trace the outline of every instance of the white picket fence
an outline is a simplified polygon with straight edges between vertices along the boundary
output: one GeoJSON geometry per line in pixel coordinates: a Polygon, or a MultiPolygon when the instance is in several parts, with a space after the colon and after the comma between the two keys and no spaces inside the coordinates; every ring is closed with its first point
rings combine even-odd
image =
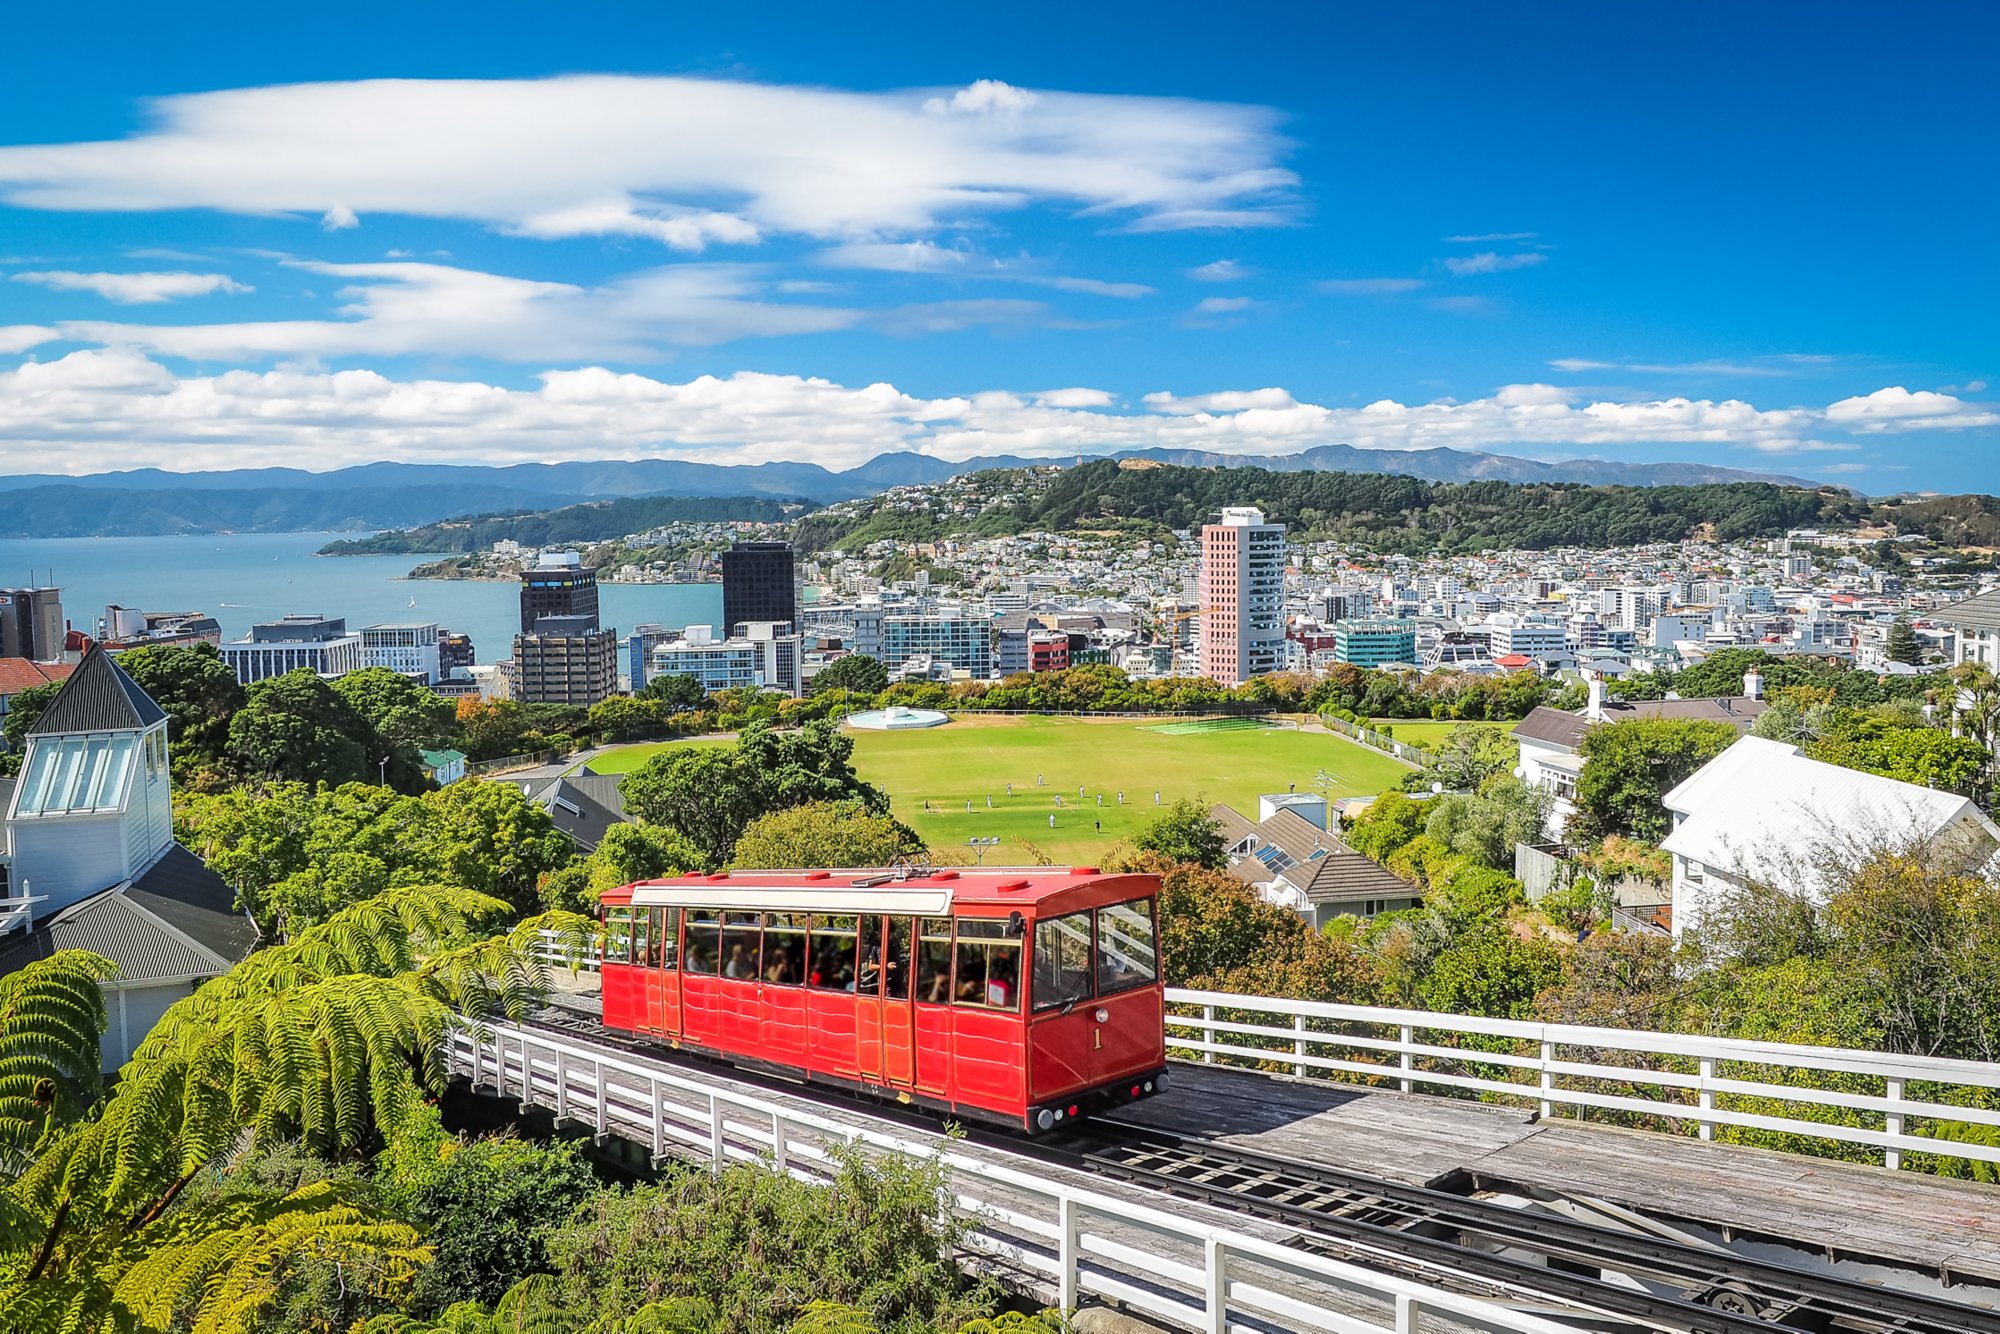
{"type": "MultiPolygon", "coordinates": [[[[1168,988],[1168,1051],[1212,1063],[1274,1066],[1300,1077],[1358,1078],[1412,1092],[1447,1090],[1536,1106],[1543,1117],[1593,1111],[1638,1115],[1693,1127],[1704,1141],[1725,1125],[1870,1148],[1893,1170],[1908,1152],[1935,1153],[2000,1165],[2000,1147],[1911,1134],[1912,1126],[1944,1122],[2000,1127],[2000,1111],[1964,1104],[2000,1091],[2000,1064],[1636,1030],[1537,1023],[1413,1010],[1311,1002],[1168,988]],[[1813,1087],[1828,1076],[1856,1076],[1880,1087],[1880,1093],[1813,1087]],[[1853,1125],[1812,1117],[1813,1108],[1866,1113],[1877,1125],[1853,1125]],[[1468,1043],[1499,1038],[1501,1050],[1482,1050],[1468,1043]],[[1734,1104],[1749,1101],[1770,1105],[1754,1110],[1734,1104]],[[1653,1092],[1636,1097],[1633,1086],[1653,1092]]],[[[551,940],[544,955],[559,957],[551,940]]]]}
{"type": "Polygon", "coordinates": [[[1035,1276],[1065,1311],[1089,1298],[1118,1303],[1178,1326],[1214,1334],[1271,1327],[1359,1334],[1376,1330],[1407,1334],[1452,1327],[1508,1334],[1575,1334],[1576,1327],[1302,1251],[1270,1239],[1127,1199],[1058,1183],[1035,1161],[997,1153],[979,1157],[938,1138],[845,1122],[742,1090],[690,1079],[659,1065],[619,1056],[583,1042],[507,1024],[458,1027],[452,1038],[450,1065],[478,1088],[550,1110],[566,1121],[647,1146],[656,1160],[695,1158],[715,1166],[761,1160],[802,1179],[823,1183],[838,1169],[831,1150],[850,1144],[869,1152],[939,1159],[948,1171],[948,1190],[969,1226],[966,1246],[1012,1272],[1035,1276]]]}

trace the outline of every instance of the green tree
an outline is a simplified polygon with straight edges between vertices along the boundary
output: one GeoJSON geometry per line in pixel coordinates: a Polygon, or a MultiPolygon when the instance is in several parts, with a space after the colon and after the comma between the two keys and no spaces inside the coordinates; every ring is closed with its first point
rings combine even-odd
{"type": "Polygon", "coordinates": [[[530,801],[511,783],[464,782],[425,795],[421,808],[429,818],[423,828],[422,858],[444,881],[501,899],[522,913],[539,907],[538,889],[542,876],[570,861],[574,854],[568,838],[555,828],[547,811],[530,801]]]}
{"type": "Polygon", "coordinates": [[[1218,869],[1227,863],[1226,848],[1220,826],[1202,801],[1181,797],[1153,817],[1130,839],[1132,846],[1140,851],[1157,853],[1173,862],[1193,864],[1208,869],[1218,869]]]}
{"type": "Polygon", "coordinates": [[[1378,862],[1386,862],[1391,855],[1421,834],[1430,812],[1429,804],[1395,792],[1385,792],[1363,809],[1348,826],[1345,839],[1354,849],[1378,862]]]}
{"type": "Polygon", "coordinates": [[[1969,794],[1978,787],[1989,766],[1990,756],[1978,741],[1969,736],[1957,736],[1919,721],[1912,726],[1884,717],[1849,713],[1831,722],[1822,736],[1806,745],[1806,752],[1813,758],[1850,768],[1876,773],[1926,787],[1969,794]]]}
{"type": "Polygon", "coordinates": [[[757,816],[809,803],[850,800],[871,815],[887,814],[887,795],[858,777],[851,764],[853,741],[823,719],[791,732],[779,732],[762,723],[746,726],[733,746],[672,746],[660,752],[620,784],[629,809],[649,823],[666,826],[683,834],[711,864],[726,865],[744,828],[757,816]]]}
{"type": "Polygon", "coordinates": [[[1574,828],[1589,842],[1616,832],[1657,844],[1669,831],[1669,817],[1661,801],[1665,794],[1739,738],[1738,730],[1726,723],[1698,719],[1642,718],[1591,727],[1577,748],[1585,761],[1576,784],[1574,828]]]}
{"type": "Polygon", "coordinates": [[[808,688],[815,694],[830,690],[847,690],[859,695],[870,696],[878,695],[889,686],[888,669],[878,658],[862,653],[848,653],[824,666],[812,678],[808,688]]]}
{"type": "Polygon", "coordinates": [[[12,697],[4,722],[0,727],[0,736],[4,736],[9,750],[18,756],[25,748],[28,734],[62,689],[62,683],[45,683],[19,692],[12,697]]]}
{"type": "Polygon", "coordinates": [[[348,673],[334,682],[332,687],[383,738],[400,747],[412,749],[438,749],[456,737],[457,725],[455,702],[439,695],[419,682],[385,668],[376,667],[348,673]]]}
{"type": "Polygon", "coordinates": [[[1923,659],[1922,648],[1908,616],[1898,616],[1892,624],[1888,632],[1885,650],[1886,656],[1891,662],[1913,666],[1921,666],[1923,659]]]}
{"type": "Polygon", "coordinates": [[[1442,743],[1430,751],[1430,757],[1420,771],[1405,778],[1404,787],[1410,791],[1429,791],[1435,783],[1450,792],[1477,791],[1491,778],[1511,773],[1519,762],[1518,745],[1506,731],[1499,727],[1466,724],[1452,727],[1442,743]]]}
{"type": "Polygon", "coordinates": [[[1507,776],[1491,780],[1477,793],[1457,793],[1433,799],[1424,827],[1426,835],[1450,848],[1453,853],[1492,868],[1510,871],[1514,864],[1514,849],[1518,843],[1538,843],[1544,838],[1550,799],[1546,793],[1507,776]]]}
{"type": "Polygon", "coordinates": [[[506,1134],[466,1141],[444,1133],[435,1111],[428,1111],[378,1159],[385,1196],[394,1212],[421,1227],[436,1256],[417,1278],[410,1305],[435,1312],[460,1301],[495,1302],[521,1277],[550,1271],[544,1239],[591,1196],[597,1183],[576,1142],[530,1143],[506,1134]]]}
{"type": "Polygon", "coordinates": [[[601,740],[627,740],[648,734],[660,728],[665,720],[665,712],[658,702],[649,697],[611,696],[590,707],[588,716],[589,726],[601,740]]]}
{"type": "Polygon", "coordinates": [[[856,801],[810,803],[760,816],[749,823],[734,846],[734,866],[746,869],[872,867],[892,865],[901,858],[923,854],[923,844],[909,827],[890,815],[870,813],[856,801]]]}
{"type": "Polygon", "coordinates": [[[252,684],[247,702],[230,720],[228,752],[245,770],[271,779],[335,784],[383,781],[401,791],[414,791],[425,783],[409,748],[386,741],[340,693],[310,670],[301,669],[252,684]]]}
{"type": "Polygon", "coordinates": [[[643,698],[659,707],[668,715],[698,710],[707,702],[707,695],[697,678],[684,674],[664,674],[651,677],[640,692],[643,698]]]}
{"type": "Polygon", "coordinates": [[[211,761],[221,758],[226,748],[231,717],[247,702],[247,693],[214,646],[202,643],[184,647],[146,646],[121,653],[116,661],[132,680],[169,715],[169,739],[177,751],[211,761]]]}

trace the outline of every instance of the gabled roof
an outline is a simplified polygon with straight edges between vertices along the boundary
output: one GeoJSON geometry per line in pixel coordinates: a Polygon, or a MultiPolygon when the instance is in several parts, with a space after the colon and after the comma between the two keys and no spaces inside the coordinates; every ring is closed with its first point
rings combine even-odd
{"type": "Polygon", "coordinates": [[[75,665],[67,663],[39,663],[23,658],[0,657],[0,697],[10,696],[40,685],[63,682],[74,672],[75,665]]]}
{"type": "Polygon", "coordinates": [[[1683,818],[1660,846],[1669,852],[1734,878],[1821,898],[1831,890],[1828,866],[1855,864],[1873,848],[1905,846],[1940,836],[1958,825],[1982,833],[1990,849],[2000,845],[2000,830],[1966,797],[1811,759],[1792,746],[1746,736],[1665,795],[1664,804],[1683,818]]]}
{"type": "Polygon", "coordinates": [[[142,730],[165,719],[165,712],[100,648],[93,647],[76,667],[52,703],[28,733],[32,736],[142,730]]]}
{"type": "Polygon", "coordinates": [[[2000,630],[2000,588],[1984,592],[1925,614],[1923,619],[1961,627],[1986,631],[2000,630]]]}
{"type": "Polygon", "coordinates": [[[627,820],[620,776],[595,774],[586,768],[557,779],[529,798],[549,812],[554,826],[585,851],[594,850],[611,827],[627,820]]]}
{"type": "Polygon", "coordinates": [[[38,921],[30,934],[0,942],[0,975],[65,949],[83,949],[105,956],[120,968],[116,983],[142,983],[152,980],[218,975],[249,954],[259,937],[254,924],[233,909],[234,892],[192,854],[175,843],[163,857],[134,880],[94,894],[38,921]]]}
{"type": "Polygon", "coordinates": [[[1221,829],[1226,847],[1233,849],[1254,836],[1259,846],[1254,852],[1231,856],[1229,870],[1247,884],[1260,885],[1282,880],[1299,890],[1310,903],[1335,903],[1380,898],[1414,898],[1420,891],[1290,809],[1281,809],[1263,822],[1254,824],[1226,804],[1211,807],[1211,815],[1221,829]]]}
{"type": "MultiPolygon", "coordinates": [[[[1707,699],[1657,700],[1606,700],[1602,722],[1611,723],[1641,718],[1695,719],[1726,722],[1745,731],[1768,706],[1766,702],[1742,696],[1707,699]]],[[[1512,736],[1576,749],[1586,731],[1595,724],[1583,711],[1571,712],[1538,705],[1513,729],[1512,736]]]]}

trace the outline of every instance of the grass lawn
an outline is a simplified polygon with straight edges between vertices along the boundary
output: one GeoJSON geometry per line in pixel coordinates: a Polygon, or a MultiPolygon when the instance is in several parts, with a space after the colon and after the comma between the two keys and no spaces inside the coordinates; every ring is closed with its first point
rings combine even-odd
{"type": "Polygon", "coordinates": [[[1030,860],[1029,842],[1058,862],[1088,862],[1113,841],[1133,832],[1153,815],[1155,789],[1164,803],[1185,796],[1229,803],[1254,818],[1256,796],[1295,783],[1301,791],[1314,789],[1318,770],[1329,773],[1329,796],[1371,794],[1398,786],[1408,768],[1387,756],[1330,734],[1277,729],[1242,730],[1178,736],[1145,730],[1145,722],[1040,717],[961,719],[923,732],[854,732],[856,770],[891,795],[894,812],[936,848],[962,846],[967,838],[997,836],[1004,841],[986,857],[994,865],[1030,860]]]}
{"type": "Polygon", "coordinates": [[[709,746],[733,744],[725,739],[716,738],[648,743],[642,743],[610,750],[588,761],[588,767],[597,773],[623,775],[637,770],[656,753],[673,746],[709,746]]]}
{"type": "MultiPolygon", "coordinates": [[[[1036,717],[970,718],[929,730],[896,732],[853,731],[856,771],[891,794],[894,812],[936,848],[961,847],[967,838],[997,836],[1004,841],[986,857],[993,864],[1019,864],[1033,859],[1027,842],[1059,862],[1086,862],[1152,817],[1155,789],[1165,803],[1184,796],[1226,802],[1254,818],[1257,794],[1285,790],[1288,783],[1313,791],[1320,769],[1333,780],[1326,790],[1330,797],[1371,794],[1397,787],[1408,768],[1387,756],[1334,735],[1272,728],[1175,736],[1147,730],[1144,721],[1036,717]]],[[[600,773],[629,773],[667,746],[728,744],[722,741],[685,741],[635,745],[608,752],[589,763],[600,773]]]]}
{"type": "Polygon", "coordinates": [[[1441,745],[1454,727],[1471,725],[1511,733],[1516,724],[1511,722],[1465,722],[1397,719],[1373,719],[1371,725],[1378,730],[1388,730],[1395,739],[1427,749],[1441,745]]]}

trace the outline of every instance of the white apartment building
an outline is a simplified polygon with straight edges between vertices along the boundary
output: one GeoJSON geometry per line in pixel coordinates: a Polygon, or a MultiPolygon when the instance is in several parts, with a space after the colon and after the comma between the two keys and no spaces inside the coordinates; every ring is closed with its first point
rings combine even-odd
{"type": "Polygon", "coordinates": [[[434,683],[442,677],[440,650],[440,628],[434,623],[389,623],[363,627],[360,632],[362,644],[361,666],[365,668],[380,667],[402,674],[422,674],[426,683],[434,683]]]}
{"type": "Polygon", "coordinates": [[[648,679],[671,675],[692,676],[706,692],[734,689],[776,689],[796,696],[801,690],[801,641],[786,622],[745,622],[746,636],[718,639],[711,625],[688,626],[681,638],[654,647],[648,662],[648,679]]]}
{"type": "Polygon", "coordinates": [[[253,626],[249,638],[222,644],[220,654],[244,685],[304,668],[324,677],[337,677],[359,669],[362,665],[362,635],[346,631],[344,619],[310,615],[289,615],[278,621],[253,626]]]}
{"type": "Polygon", "coordinates": [[[881,658],[893,676],[913,657],[925,656],[967,672],[972,679],[991,679],[995,674],[994,618],[983,613],[891,614],[881,620],[881,658]]]}
{"type": "Polygon", "coordinates": [[[1516,654],[1538,659],[1552,659],[1566,656],[1568,652],[1567,628],[1561,623],[1545,621],[1526,616],[1495,616],[1488,619],[1486,627],[1490,633],[1490,654],[1495,658],[1516,654]]]}

